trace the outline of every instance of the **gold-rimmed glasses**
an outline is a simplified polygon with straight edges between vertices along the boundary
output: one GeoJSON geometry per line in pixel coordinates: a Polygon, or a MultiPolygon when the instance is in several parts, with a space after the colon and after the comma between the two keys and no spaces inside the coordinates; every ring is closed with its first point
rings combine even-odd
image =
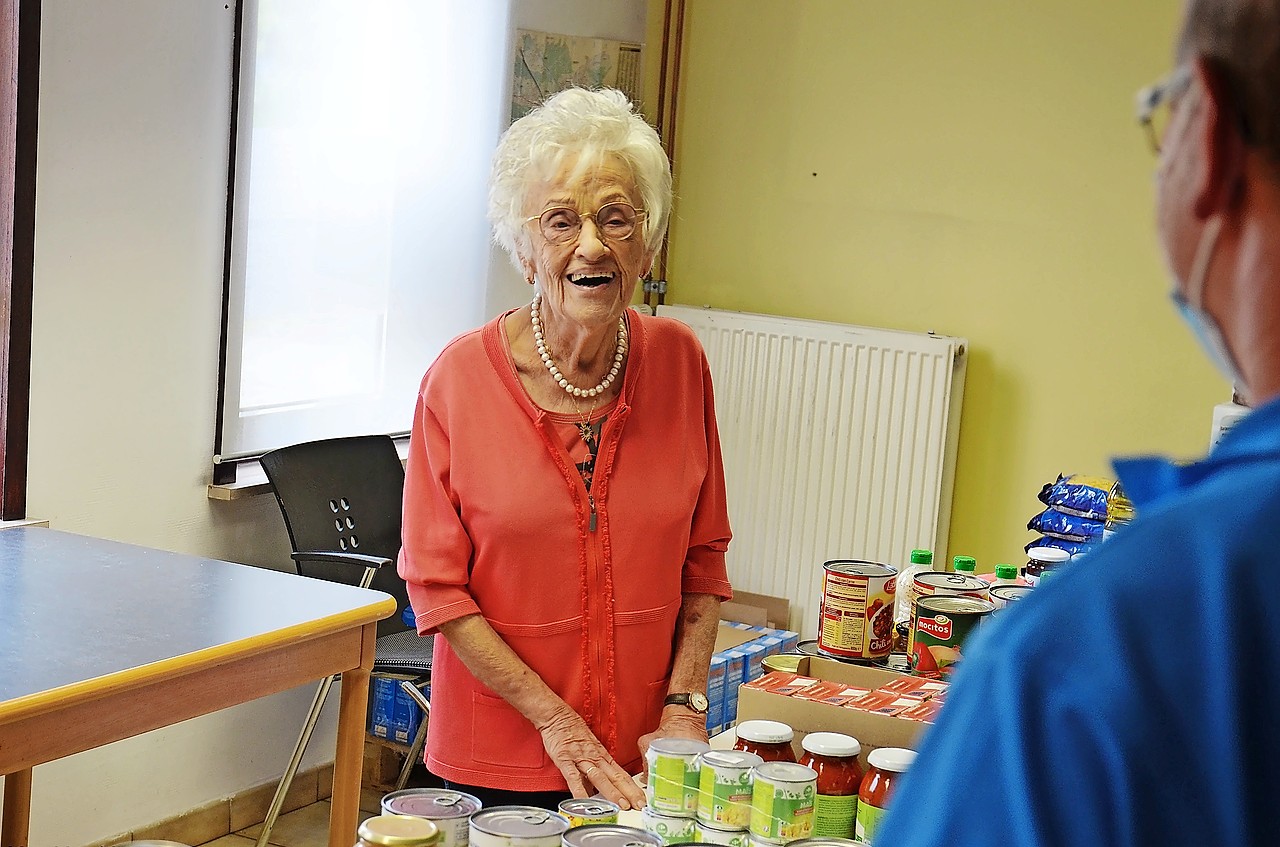
{"type": "Polygon", "coordinates": [[[638,221],[646,214],[645,210],[636,208],[625,202],[609,202],[593,213],[581,214],[571,207],[552,207],[537,215],[527,218],[526,222],[537,221],[543,237],[551,244],[562,245],[576,240],[581,232],[583,217],[591,218],[600,236],[605,240],[616,241],[626,240],[635,232],[638,221]]]}
{"type": "Polygon", "coordinates": [[[1170,122],[1173,104],[1189,87],[1191,80],[1191,69],[1189,65],[1184,65],[1175,70],[1164,79],[1157,83],[1139,91],[1136,97],[1136,116],[1139,123],[1144,129],[1153,153],[1159,155],[1164,137],[1170,122]]]}

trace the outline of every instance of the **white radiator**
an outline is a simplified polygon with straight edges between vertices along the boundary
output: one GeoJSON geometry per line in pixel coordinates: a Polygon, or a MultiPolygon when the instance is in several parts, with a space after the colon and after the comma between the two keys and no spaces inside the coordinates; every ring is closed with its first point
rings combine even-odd
{"type": "Polygon", "coordinates": [[[657,312],[690,325],[704,345],[713,377],[734,537],[727,556],[731,580],[738,589],[788,598],[791,603],[791,627],[805,638],[816,637],[823,561],[840,558],[866,559],[902,567],[915,547],[935,550],[935,562],[942,562],[946,551],[965,366],[965,339],[683,306],[661,306],[657,312]]]}

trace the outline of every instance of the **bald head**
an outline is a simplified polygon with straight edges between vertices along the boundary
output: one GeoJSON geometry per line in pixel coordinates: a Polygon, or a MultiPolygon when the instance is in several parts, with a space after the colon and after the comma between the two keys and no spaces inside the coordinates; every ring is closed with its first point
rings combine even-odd
{"type": "Polygon", "coordinates": [[[1221,73],[1231,100],[1227,105],[1232,111],[1246,143],[1261,152],[1274,164],[1280,165],[1280,0],[1188,0],[1184,28],[1179,42],[1177,64],[1184,64],[1198,57],[1206,58],[1221,73]]]}

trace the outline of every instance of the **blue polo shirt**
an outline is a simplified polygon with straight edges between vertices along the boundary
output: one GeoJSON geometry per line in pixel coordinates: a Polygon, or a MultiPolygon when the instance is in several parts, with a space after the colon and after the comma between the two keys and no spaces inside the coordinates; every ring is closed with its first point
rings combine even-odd
{"type": "Polygon", "coordinates": [[[1203,462],[1183,467],[1156,458],[1119,461],[1115,466],[1139,517],[1088,557],[1073,563],[977,634],[937,723],[928,733],[916,763],[896,793],[875,847],[963,845],[1198,845],[1280,845],[1280,401],[1273,401],[1242,420],[1203,462]]]}

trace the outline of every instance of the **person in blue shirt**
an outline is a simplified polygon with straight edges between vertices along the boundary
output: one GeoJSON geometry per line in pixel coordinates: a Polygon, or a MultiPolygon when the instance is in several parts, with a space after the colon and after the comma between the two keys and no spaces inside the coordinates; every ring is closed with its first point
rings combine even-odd
{"type": "Polygon", "coordinates": [[[1280,0],[1188,0],[1174,74],[1142,95],[1142,115],[1150,130],[1156,109],[1171,110],[1163,138],[1151,137],[1159,153],[1157,200],[1159,233],[1173,279],[1172,298],[1208,354],[1254,409],[1202,462],[1187,467],[1152,458],[1116,462],[1117,473],[1138,510],[1137,520],[1080,562],[1074,563],[977,635],[937,724],[929,732],[874,841],[875,847],[954,845],[1215,845],[1280,845],[1280,0]]]}

